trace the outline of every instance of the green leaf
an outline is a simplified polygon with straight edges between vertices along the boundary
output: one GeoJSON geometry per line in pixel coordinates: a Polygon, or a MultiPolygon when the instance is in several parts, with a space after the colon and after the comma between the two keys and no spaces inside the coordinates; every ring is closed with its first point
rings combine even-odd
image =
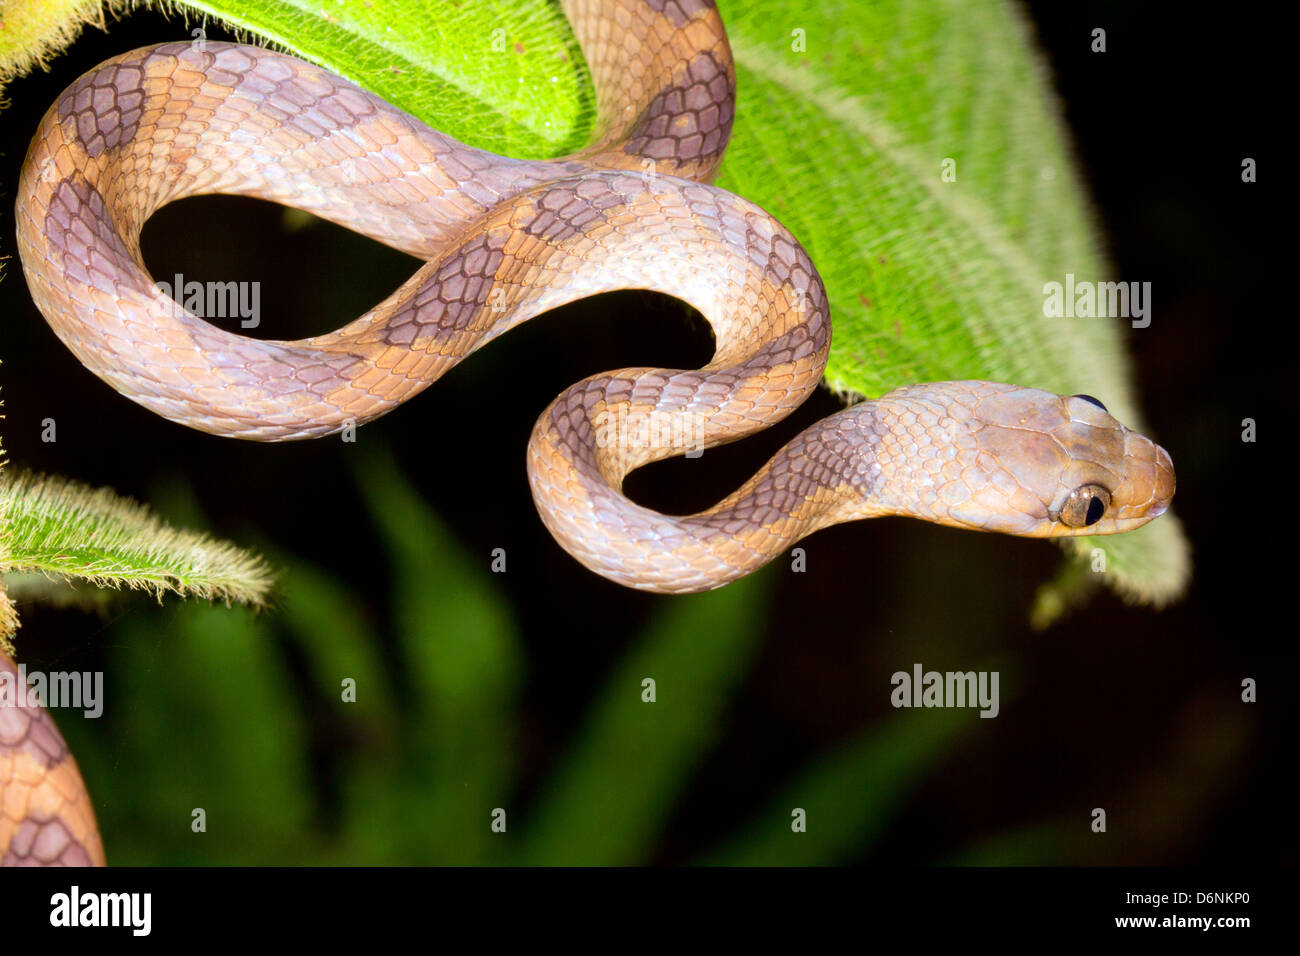
{"type": "MultiPolygon", "coordinates": [[[[1101,252],[1086,193],[1069,157],[1058,108],[1019,12],[1011,3],[990,1],[937,5],[919,0],[833,0],[811,6],[787,0],[719,2],[736,59],[740,93],[735,132],[718,184],[761,204],[785,223],[807,248],[827,284],[835,330],[826,381],[836,391],[870,397],[915,381],[980,378],[1100,397],[1126,425],[1143,427],[1119,319],[1062,319],[1045,317],[1043,286],[1068,274],[1099,281],[1113,278],[1101,252]],[[942,181],[944,160],[955,160],[956,182],[942,181]],[[794,30],[803,30],[804,52],[794,51],[794,30]]],[[[1177,519],[1168,514],[1137,532],[1115,537],[1072,539],[1066,546],[1083,557],[1102,546],[1108,554],[1105,582],[1128,597],[1159,604],[1176,597],[1186,586],[1190,565],[1187,542],[1177,519]]]]}
{"type": "Polygon", "coordinates": [[[581,53],[557,4],[487,0],[461,3],[376,0],[367,3],[307,2],[301,0],[202,0],[182,5],[273,41],[276,45],[329,68],[460,140],[496,152],[524,158],[551,157],[581,147],[594,114],[594,100],[581,53]]]}
{"type": "Polygon", "coordinates": [[[71,42],[84,25],[102,21],[101,4],[96,0],[7,0],[0,10],[0,84],[46,63],[51,56],[71,42]]]}
{"type": "Polygon", "coordinates": [[[149,509],[106,488],[94,489],[70,480],[5,469],[0,475],[0,572],[37,572],[59,578],[82,580],[96,587],[143,588],[160,596],[164,593],[262,605],[271,585],[270,571],[260,557],[202,533],[178,530],[162,522],[149,509]]]}
{"type": "Polygon", "coordinates": [[[74,581],[52,577],[36,572],[25,572],[11,571],[0,574],[0,585],[12,601],[39,603],[46,606],[61,609],[73,608],[78,610],[105,613],[118,595],[112,591],[108,591],[89,585],[78,586],[74,581]]]}
{"type": "Polygon", "coordinates": [[[590,710],[578,741],[546,785],[538,807],[525,822],[527,835],[519,861],[535,865],[628,865],[644,862],[697,765],[720,736],[728,703],[747,671],[760,642],[771,588],[769,572],[764,571],[722,590],[675,598],[649,627],[626,660],[617,666],[590,710]],[[655,680],[655,702],[642,700],[644,679],[655,680]]]}
{"type": "MultiPolygon", "coordinates": [[[[594,98],[584,60],[559,6],[539,0],[441,0],[365,0],[361,2],[286,0],[199,0],[169,3],[163,9],[184,16],[172,39],[201,39],[204,24],[219,21],[253,42],[267,43],[331,69],[457,139],[494,152],[525,158],[544,158],[574,151],[582,145],[594,117],[594,98]]],[[[8,0],[0,17],[0,84],[45,62],[89,23],[104,23],[106,9],[130,9],[127,2],[103,4],[90,0],[8,0]]]]}

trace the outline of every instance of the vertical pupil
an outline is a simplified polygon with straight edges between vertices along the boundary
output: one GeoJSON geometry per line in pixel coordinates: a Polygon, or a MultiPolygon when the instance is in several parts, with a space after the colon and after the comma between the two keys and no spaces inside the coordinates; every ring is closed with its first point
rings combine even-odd
{"type": "Polygon", "coordinates": [[[1092,496],[1088,507],[1085,524],[1090,525],[1096,523],[1103,515],[1105,507],[1101,499],[1096,496],[1092,496]]]}

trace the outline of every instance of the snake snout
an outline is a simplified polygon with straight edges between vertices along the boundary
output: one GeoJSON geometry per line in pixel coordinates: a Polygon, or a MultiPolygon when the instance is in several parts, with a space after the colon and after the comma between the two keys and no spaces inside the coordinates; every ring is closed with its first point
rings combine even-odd
{"type": "Polygon", "coordinates": [[[1171,456],[1163,447],[1153,444],[1156,455],[1157,480],[1154,495],[1154,501],[1147,513],[1152,517],[1157,517],[1165,513],[1168,508],[1176,490],[1176,478],[1171,456]]]}
{"type": "Polygon", "coordinates": [[[1122,513],[1124,517],[1146,521],[1160,516],[1168,510],[1176,489],[1176,478],[1171,456],[1164,448],[1142,435],[1132,431],[1126,433],[1125,462],[1126,485],[1122,513]]]}

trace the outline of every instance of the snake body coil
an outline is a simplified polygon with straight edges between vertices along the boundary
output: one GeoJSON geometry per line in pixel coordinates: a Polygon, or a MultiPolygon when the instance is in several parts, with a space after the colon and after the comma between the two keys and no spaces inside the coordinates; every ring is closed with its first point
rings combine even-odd
{"type": "Polygon", "coordinates": [[[270,441],[324,436],[392,410],[502,331],[565,303],[604,291],[649,288],[696,306],[714,328],[714,359],[699,370],[630,368],[592,376],[564,391],[537,421],[528,449],[528,473],[539,513],[556,539],[585,566],[628,587],[675,594],[718,587],[755,570],[801,538],[832,523],[899,513],[962,527],[1039,537],[1128,531],[1163,513],[1174,490],[1173,467],[1165,450],[1121,425],[1095,400],[979,381],[910,385],[832,416],[801,433],[736,493],[699,515],[667,516],[635,504],[621,493],[626,474],[649,462],[743,438],[782,419],[818,387],[832,335],[825,289],[807,253],[779,222],[748,201],[707,184],[720,164],[732,125],[736,82],[726,35],[710,0],[567,0],[564,6],[592,72],[598,111],[592,145],[570,157],[549,162],[517,161],[466,147],[331,73],[296,59],[250,46],[169,44],[128,52],[87,73],[61,96],[43,120],[24,165],[17,209],[19,250],[33,298],[57,334],[87,367],[128,397],[172,420],[216,434],[270,441]],[[180,308],[153,283],[140,257],[139,230],[161,204],[201,193],[243,194],[297,207],[427,260],[417,274],[373,310],[336,332],[297,341],[259,341],[223,331],[180,308]]]}

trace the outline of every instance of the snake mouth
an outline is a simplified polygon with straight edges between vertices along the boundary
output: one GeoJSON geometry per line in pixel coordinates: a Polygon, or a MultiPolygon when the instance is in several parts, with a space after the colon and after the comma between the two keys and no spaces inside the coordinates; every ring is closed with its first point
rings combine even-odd
{"type": "Polygon", "coordinates": [[[1072,527],[1059,521],[1048,520],[1034,530],[1020,535],[1026,537],[1052,539],[1095,536],[1105,536],[1133,531],[1159,516],[1160,512],[1150,511],[1138,516],[1107,518],[1088,526],[1072,527]]]}

